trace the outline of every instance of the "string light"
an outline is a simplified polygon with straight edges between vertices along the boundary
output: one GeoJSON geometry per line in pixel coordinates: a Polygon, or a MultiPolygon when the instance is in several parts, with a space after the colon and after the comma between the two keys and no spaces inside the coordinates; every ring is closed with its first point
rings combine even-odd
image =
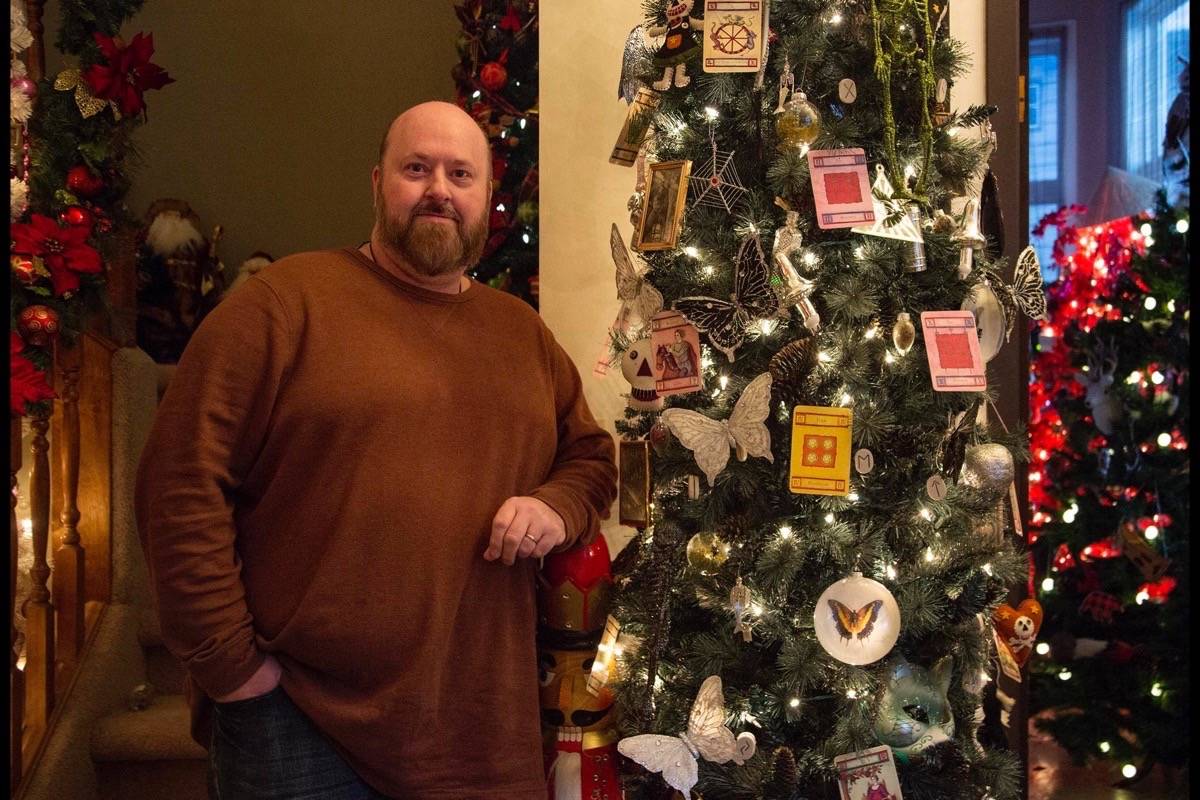
{"type": "Polygon", "coordinates": [[[506,209],[504,204],[503,203],[499,203],[496,207],[496,211],[504,212],[506,209]]]}
{"type": "Polygon", "coordinates": [[[705,264],[702,269],[703,273],[707,276],[711,276],[714,272],[714,266],[705,264]]]}
{"type": "Polygon", "coordinates": [[[895,580],[898,574],[894,564],[889,564],[885,571],[888,578],[892,580],[895,580]]]}
{"type": "Polygon", "coordinates": [[[710,122],[716,120],[719,116],[719,111],[711,106],[704,107],[704,112],[707,118],[710,122]]]}
{"type": "Polygon", "coordinates": [[[824,518],[824,521],[828,524],[833,524],[835,520],[834,513],[827,513],[824,518]]]}
{"type": "Polygon", "coordinates": [[[1072,673],[1068,670],[1064,669],[1058,673],[1058,677],[1060,680],[1067,681],[1072,677],[1072,673]]]}
{"type": "Polygon", "coordinates": [[[718,381],[722,390],[728,387],[729,377],[723,374],[719,377],[718,381]]]}
{"type": "Polygon", "coordinates": [[[879,328],[878,323],[872,323],[864,333],[864,339],[870,340],[875,338],[879,333],[879,328]]]}
{"type": "Polygon", "coordinates": [[[926,507],[922,506],[919,510],[918,515],[923,519],[927,521],[932,521],[932,512],[926,507]]]}
{"type": "Polygon", "coordinates": [[[1156,682],[1151,686],[1150,693],[1153,697],[1161,697],[1163,693],[1163,690],[1160,683],[1156,682]]]}
{"type": "Polygon", "coordinates": [[[1142,375],[1139,371],[1135,370],[1129,374],[1125,382],[1129,385],[1136,385],[1140,383],[1142,379],[1142,375]]]}
{"type": "Polygon", "coordinates": [[[693,246],[686,246],[684,249],[684,253],[690,257],[694,259],[699,259],[699,252],[697,248],[693,246]]]}
{"type": "Polygon", "coordinates": [[[857,691],[852,688],[847,690],[846,695],[847,699],[856,699],[858,696],[857,691]]]}
{"type": "Polygon", "coordinates": [[[811,267],[815,266],[818,262],[818,257],[811,251],[805,251],[802,259],[806,266],[811,267]]]}
{"type": "Polygon", "coordinates": [[[1049,644],[1045,642],[1040,642],[1035,646],[1035,651],[1040,655],[1045,655],[1049,654],[1051,648],[1049,644]]]}
{"type": "Polygon", "coordinates": [[[832,358],[827,351],[821,350],[818,354],[818,360],[823,363],[827,363],[832,360],[832,358]]]}
{"type": "Polygon", "coordinates": [[[1164,432],[1159,434],[1157,438],[1157,444],[1161,447],[1168,447],[1171,443],[1171,434],[1164,432]]]}
{"type": "Polygon", "coordinates": [[[1143,589],[1139,590],[1135,596],[1135,601],[1137,605],[1141,605],[1145,603],[1149,598],[1149,594],[1147,590],[1143,589]]]}
{"type": "Polygon", "coordinates": [[[1150,236],[1152,232],[1152,226],[1148,223],[1143,223],[1140,227],[1140,231],[1143,236],[1150,236]]]}
{"type": "Polygon", "coordinates": [[[1126,779],[1131,779],[1137,775],[1138,770],[1133,764],[1127,763],[1122,768],[1122,774],[1126,779]]]}
{"type": "Polygon", "coordinates": [[[525,244],[529,244],[530,242],[530,237],[528,233],[523,233],[522,235],[522,239],[525,244]]]}
{"type": "Polygon", "coordinates": [[[798,708],[801,702],[798,697],[792,697],[789,701],[789,706],[792,708],[798,708]]]}
{"type": "Polygon", "coordinates": [[[1143,304],[1145,310],[1154,310],[1157,305],[1157,300],[1151,296],[1147,296],[1143,304]]]}
{"type": "Polygon", "coordinates": [[[1190,228],[1188,219],[1179,219],[1176,223],[1175,227],[1177,232],[1181,234],[1186,234],[1190,228]]]}
{"type": "Polygon", "coordinates": [[[1151,382],[1156,385],[1162,384],[1166,378],[1160,371],[1156,370],[1151,374],[1151,382]]]}
{"type": "Polygon", "coordinates": [[[835,26],[839,25],[844,20],[841,14],[835,11],[831,16],[829,21],[831,25],[835,26]]]}
{"type": "Polygon", "coordinates": [[[1079,511],[1078,504],[1072,503],[1067,510],[1063,512],[1062,517],[1063,522],[1070,524],[1074,523],[1079,511]]]}
{"type": "Polygon", "coordinates": [[[791,527],[786,525],[782,525],[778,530],[778,534],[781,539],[789,539],[792,535],[793,532],[791,527]]]}
{"type": "Polygon", "coordinates": [[[884,359],[885,363],[889,364],[893,364],[896,360],[896,358],[891,351],[885,353],[884,359]]]}
{"type": "Polygon", "coordinates": [[[526,127],[526,120],[525,118],[521,118],[518,123],[520,128],[523,129],[526,127]]]}
{"type": "Polygon", "coordinates": [[[1158,526],[1150,525],[1145,529],[1144,533],[1145,539],[1152,541],[1158,538],[1159,532],[1158,526]]]}
{"type": "Polygon", "coordinates": [[[847,499],[851,502],[857,502],[859,499],[859,495],[855,492],[851,492],[847,495],[847,499]]]}
{"type": "Polygon", "coordinates": [[[472,95],[472,99],[477,99],[481,96],[481,92],[477,89],[472,95]]]}
{"type": "Polygon", "coordinates": [[[1041,587],[1044,592],[1049,592],[1053,591],[1055,584],[1053,578],[1047,577],[1042,580],[1041,587]]]}
{"type": "Polygon", "coordinates": [[[985,563],[981,568],[984,573],[992,577],[993,573],[992,565],[989,563],[985,563]]]}
{"type": "Polygon", "coordinates": [[[854,255],[857,259],[863,259],[865,256],[865,249],[861,246],[856,246],[853,251],[854,255]]]}
{"type": "Polygon", "coordinates": [[[841,399],[841,405],[846,406],[852,404],[854,398],[847,392],[843,392],[841,399]]]}
{"type": "Polygon", "coordinates": [[[773,319],[764,319],[766,318],[758,320],[758,327],[763,335],[769,335],[776,329],[777,321],[773,319]]]}
{"type": "Polygon", "coordinates": [[[925,561],[930,562],[934,561],[935,556],[933,551],[931,547],[927,547],[925,554],[925,561]]]}
{"type": "Polygon", "coordinates": [[[1111,744],[1107,741],[1101,741],[1098,745],[1099,750],[1103,753],[1108,753],[1111,749],[1111,744]]]}

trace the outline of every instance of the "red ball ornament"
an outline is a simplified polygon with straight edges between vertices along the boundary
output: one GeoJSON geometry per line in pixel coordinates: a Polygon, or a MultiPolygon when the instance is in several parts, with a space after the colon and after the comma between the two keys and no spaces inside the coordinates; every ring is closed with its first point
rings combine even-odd
{"type": "Polygon", "coordinates": [[[45,346],[52,337],[56,336],[59,330],[59,317],[56,311],[43,305],[30,305],[21,311],[18,317],[18,328],[24,339],[32,345],[40,347],[45,346]]]}
{"type": "Polygon", "coordinates": [[[11,87],[19,91],[29,99],[33,99],[37,92],[36,83],[26,76],[11,78],[10,83],[11,87]]]}
{"type": "Polygon", "coordinates": [[[90,197],[99,193],[105,187],[102,179],[94,173],[86,166],[81,164],[71,168],[68,172],[66,181],[68,189],[74,194],[85,197],[90,197]]]}
{"type": "Polygon", "coordinates": [[[12,271],[21,282],[25,284],[33,284],[38,278],[35,266],[31,259],[22,255],[12,255],[10,259],[11,267],[12,271]]]}
{"type": "Polygon", "coordinates": [[[507,82],[507,71],[504,65],[498,62],[495,61],[484,64],[480,69],[480,82],[488,91],[497,91],[505,86],[507,82]]]}
{"type": "Polygon", "coordinates": [[[94,217],[91,211],[86,208],[79,206],[71,206],[59,215],[60,222],[73,227],[85,227],[90,228],[94,221],[94,217]]]}

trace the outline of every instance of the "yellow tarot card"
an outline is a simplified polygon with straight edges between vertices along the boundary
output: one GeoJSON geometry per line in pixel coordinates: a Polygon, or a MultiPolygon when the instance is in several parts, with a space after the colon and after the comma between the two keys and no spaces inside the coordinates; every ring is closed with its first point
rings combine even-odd
{"type": "Polygon", "coordinates": [[[849,475],[852,457],[851,448],[852,411],[848,408],[828,407],[796,406],[793,413],[789,486],[792,493],[838,496],[845,496],[850,492],[849,475]]]}

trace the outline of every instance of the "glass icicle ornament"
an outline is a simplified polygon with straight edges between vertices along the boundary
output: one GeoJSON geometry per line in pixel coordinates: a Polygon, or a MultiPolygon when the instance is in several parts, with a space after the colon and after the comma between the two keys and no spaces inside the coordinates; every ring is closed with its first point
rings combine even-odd
{"type": "Polygon", "coordinates": [[[908,312],[900,312],[892,330],[892,341],[900,355],[905,355],[915,342],[915,327],[908,312]]]}

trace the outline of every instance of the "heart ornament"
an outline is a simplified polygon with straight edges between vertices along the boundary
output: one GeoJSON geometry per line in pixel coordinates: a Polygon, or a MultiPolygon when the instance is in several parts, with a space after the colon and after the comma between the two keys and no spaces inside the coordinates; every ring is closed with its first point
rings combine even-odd
{"type": "Polygon", "coordinates": [[[1026,599],[1020,603],[1016,609],[1006,604],[999,606],[994,613],[993,620],[999,645],[1007,649],[1019,666],[1023,666],[1031,653],[1043,620],[1043,608],[1035,599],[1026,599]]]}

